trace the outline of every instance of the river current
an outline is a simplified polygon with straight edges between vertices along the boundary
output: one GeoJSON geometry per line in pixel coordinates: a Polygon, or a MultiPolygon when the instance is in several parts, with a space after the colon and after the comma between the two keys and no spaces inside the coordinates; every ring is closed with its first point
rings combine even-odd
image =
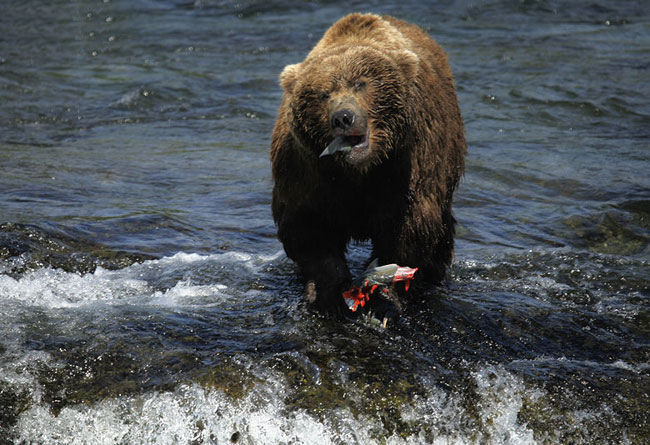
{"type": "MultiPolygon", "coordinates": [[[[0,23],[0,443],[295,444],[646,443],[650,442],[650,12],[645,2],[474,1],[314,2],[139,0],[33,1],[4,4],[0,23]],[[341,322],[321,317],[306,308],[295,266],[283,253],[270,212],[269,140],[281,96],[277,76],[286,64],[299,62],[333,21],[352,11],[390,14],[422,26],[447,50],[455,77],[468,141],[467,169],[453,203],[458,224],[455,258],[448,281],[425,291],[425,297],[385,330],[372,318],[341,322]]],[[[358,275],[371,250],[364,243],[350,245],[349,260],[358,275]]]]}

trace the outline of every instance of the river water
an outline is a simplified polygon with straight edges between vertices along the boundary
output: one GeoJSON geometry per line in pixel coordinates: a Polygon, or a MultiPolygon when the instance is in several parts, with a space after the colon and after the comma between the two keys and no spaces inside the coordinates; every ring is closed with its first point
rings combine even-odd
{"type": "MultiPolygon", "coordinates": [[[[323,2],[215,1],[56,1],[13,2],[0,16],[0,443],[307,443],[311,444],[500,443],[647,443],[650,439],[650,81],[650,10],[644,2],[475,1],[323,2]],[[284,66],[301,60],[331,23],[352,10],[388,13],[423,26],[449,52],[469,142],[467,169],[454,203],[458,226],[456,258],[447,284],[427,290],[425,298],[385,331],[372,319],[336,323],[310,312],[301,298],[302,286],[276,237],[270,210],[269,138],[282,94],[276,78],[284,66]]],[[[348,256],[357,274],[370,252],[368,244],[354,244],[348,256]]]]}

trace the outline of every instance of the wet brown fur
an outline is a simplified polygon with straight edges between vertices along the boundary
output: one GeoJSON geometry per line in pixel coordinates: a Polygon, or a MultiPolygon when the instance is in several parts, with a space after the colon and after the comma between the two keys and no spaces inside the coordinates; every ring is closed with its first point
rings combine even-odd
{"type": "Polygon", "coordinates": [[[350,284],[350,274],[344,258],[348,241],[370,239],[379,264],[393,263],[418,268],[417,281],[440,282],[453,256],[454,219],[451,212],[452,196],[463,171],[466,148],[463,127],[452,76],[445,52],[419,27],[388,16],[352,14],[335,23],[301,63],[287,66],[279,77],[284,93],[273,134],[270,154],[274,182],[272,210],[285,251],[298,265],[309,286],[308,297],[324,312],[339,312],[345,309],[341,294],[350,284]],[[366,114],[371,133],[369,150],[360,161],[350,162],[341,154],[319,158],[319,154],[333,140],[328,118],[333,107],[343,102],[353,104],[366,114]]]}

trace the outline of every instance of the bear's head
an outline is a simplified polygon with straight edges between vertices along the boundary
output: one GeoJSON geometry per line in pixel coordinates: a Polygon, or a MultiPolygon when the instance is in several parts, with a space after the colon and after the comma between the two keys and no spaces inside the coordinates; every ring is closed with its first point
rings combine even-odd
{"type": "Polygon", "coordinates": [[[285,118],[294,137],[310,156],[318,157],[326,148],[336,144],[338,148],[332,157],[333,161],[364,171],[386,159],[409,130],[408,104],[414,102],[409,98],[413,93],[419,62],[417,55],[408,49],[394,49],[382,51],[370,46],[347,45],[316,49],[301,63],[287,66],[280,75],[280,81],[284,91],[284,102],[287,106],[285,118]]]}

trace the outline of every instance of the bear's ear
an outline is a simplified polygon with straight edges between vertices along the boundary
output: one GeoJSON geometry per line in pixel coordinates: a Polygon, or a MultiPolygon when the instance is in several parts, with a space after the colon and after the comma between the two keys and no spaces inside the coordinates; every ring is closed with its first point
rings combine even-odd
{"type": "Polygon", "coordinates": [[[297,77],[298,73],[299,64],[292,64],[285,67],[280,75],[280,83],[285,92],[292,93],[297,77]]]}
{"type": "Polygon", "coordinates": [[[413,78],[417,73],[419,61],[419,58],[414,52],[407,49],[402,49],[394,52],[394,57],[397,63],[402,70],[405,75],[407,79],[413,78]]]}

